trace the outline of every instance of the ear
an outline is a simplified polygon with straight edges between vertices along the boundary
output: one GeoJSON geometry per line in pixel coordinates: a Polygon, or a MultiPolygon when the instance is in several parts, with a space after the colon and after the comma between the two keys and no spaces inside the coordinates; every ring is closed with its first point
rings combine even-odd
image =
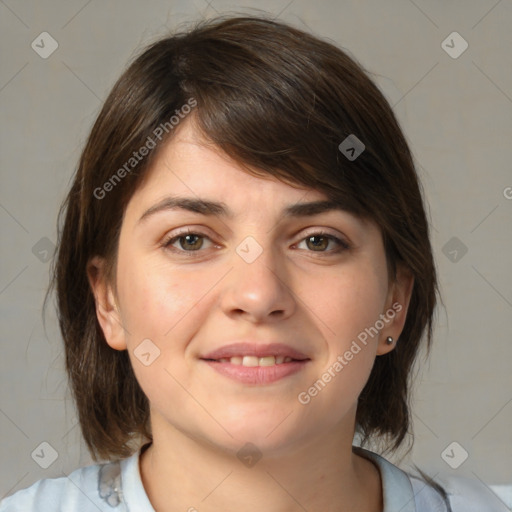
{"type": "Polygon", "coordinates": [[[379,334],[379,340],[377,350],[377,355],[382,355],[388,353],[395,348],[396,344],[405,324],[406,318],[414,283],[414,278],[410,270],[400,265],[397,269],[397,273],[395,281],[390,284],[388,295],[385,308],[381,317],[384,321],[384,327],[379,334]],[[393,343],[389,344],[386,341],[388,337],[393,338],[393,343]]]}
{"type": "Polygon", "coordinates": [[[96,314],[106,340],[110,347],[116,350],[124,350],[127,348],[125,332],[112,288],[106,277],[106,263],[103,257],[94,256],[87,264],[87,274],[90,285],[95,298],[96,310],[96,314]]]}

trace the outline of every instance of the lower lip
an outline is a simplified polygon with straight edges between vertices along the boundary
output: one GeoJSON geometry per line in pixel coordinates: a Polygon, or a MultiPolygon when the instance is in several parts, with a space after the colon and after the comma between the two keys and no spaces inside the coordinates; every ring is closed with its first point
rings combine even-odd
{"type": "Polygon", "coordinates": [[[235,365],[227,362],[223,362],[208,360],[203,360],[210,366],[219,373],[236,381],[247,384],[256,384],[262,385],[272,383],[298,372],[303,369],[309,360],[299,361],[293,361],[271,366],[262,366],[248,367],[241,365],[235,365]]]}

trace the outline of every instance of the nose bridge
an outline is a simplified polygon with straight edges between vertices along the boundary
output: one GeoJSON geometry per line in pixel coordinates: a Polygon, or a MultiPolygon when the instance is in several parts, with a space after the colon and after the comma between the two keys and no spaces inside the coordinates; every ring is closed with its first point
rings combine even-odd
{"type": "Polygon", "coordinates": [[[262,245],[252,236],[248,236],[237,246],[232,258],[233,269],[230,273],[228,282],[224,292],[223,307],[228,314],[235,311],[239,313],[243,312],[254,319],[261,319],[272,314],[279,312],[282,317],[290,315],[294,309],[294,302],[293,295],[286,282],[287,280],[285,265],[280,260],[276,248],[266,244],[262,245]]]}

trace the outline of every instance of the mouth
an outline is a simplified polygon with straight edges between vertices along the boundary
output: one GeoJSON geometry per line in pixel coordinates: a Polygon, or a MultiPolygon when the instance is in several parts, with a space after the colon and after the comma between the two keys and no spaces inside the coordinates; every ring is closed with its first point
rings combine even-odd
{"type": "Polygon", "coordinates": [[[216,359],[204,359],[204,360],[213,362],[226,363],[239,366],[250,367],[268,367],[296,361],[303,361],[307,359],[294,359],[288,356],[279,356],[269,355],[261,357],[248,355],[236,356],[228,358],[227,357],[216,359]]]}
{"type": "Polygon", "coordinates": [[[268,384],[292,375],[302,370],[311,359],[307,355],[288,345],[276,343],[265,345],[253,343],[236,343],[222,347],[199,358],[212,368],[224,376],[245,384],[268,384]]]}

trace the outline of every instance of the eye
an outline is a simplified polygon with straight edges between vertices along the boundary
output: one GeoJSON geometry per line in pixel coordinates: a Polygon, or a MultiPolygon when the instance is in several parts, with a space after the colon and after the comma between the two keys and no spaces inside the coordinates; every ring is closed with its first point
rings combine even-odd
{"type": "Polygon", "coordinates": [[[211,240],[205,235],[199,233],[189,232],[188,231],[171,237],[163,241],[162,246],[169,249],[184,252],[194,252],[204,248],[205,242],[208,241],[211,245],[211,240]]]}
{"type": "MultiPolygon", "coordinates": [[[[194,253],[209,248],[214,245],[210,238],[206,235],[198,232],[187,231],[180,233],[171,235],[162,242],[162,247],[177,253],[194,253]]],[[[322,232],[317,232],[309,235],[303,239],[297,244],[297,248],[306,250],[310,252],[325,253],[337,253],[350,248],[348,243],[333,235],[322,232]]]]}
{"type": "Polygon", "coordinates": [[[321,233],[314,233],[309,235],[300,242],[297,246],[298,248],[303,249],[305,244],[307,249],[313,252],[338,252],[349,248],[349,244],[335,236],[325,233],[319,232],[321,233]]]}

